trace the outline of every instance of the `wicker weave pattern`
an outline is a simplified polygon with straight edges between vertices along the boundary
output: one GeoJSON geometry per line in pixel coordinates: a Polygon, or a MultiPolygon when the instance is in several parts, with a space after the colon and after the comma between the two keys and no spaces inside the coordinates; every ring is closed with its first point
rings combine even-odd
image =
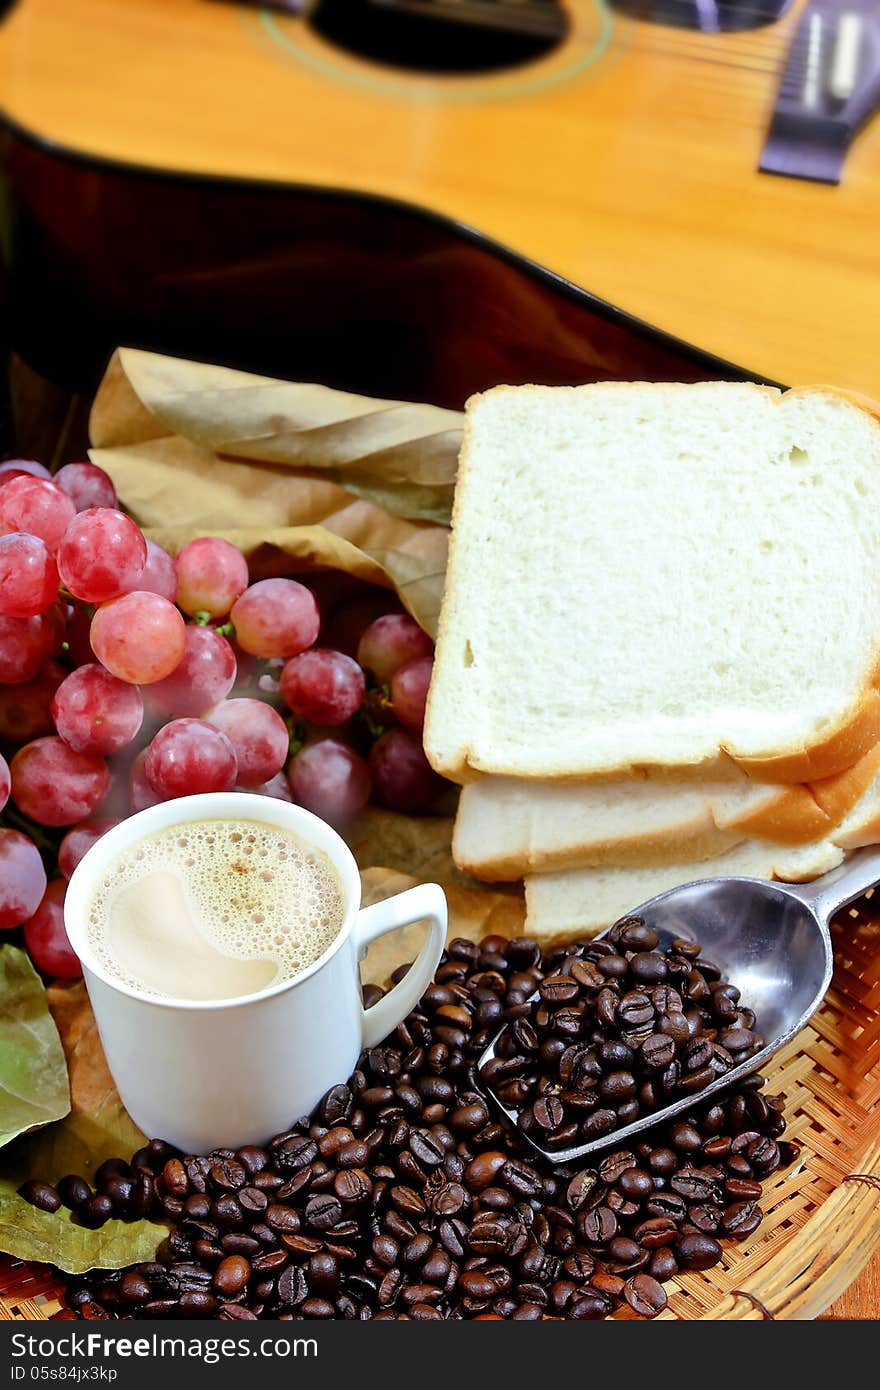
{"type": "MultiPolygon", "coordinates": [[[[804,1149],[797,1169],[780,1171],[764,1186],[765,1219],[754,1238],[743,1245],[726,1244],[723,1264],[707,1272],[681,1275],[674,1286],[665,1319],[812,1319],[830,1305],[859,1273],[880,1238],[880,907],[867,898],[841,914],[834,926],[836,968],[830,995],[811,1026],[775,1059],[767,1089],[785,1094],[789,1136],[804,1149]]],[[[49,1266],[23,1265],[0,1256],[0,1319],[41,1320],[58,1313],[63,1281],[49,1266]]]]}

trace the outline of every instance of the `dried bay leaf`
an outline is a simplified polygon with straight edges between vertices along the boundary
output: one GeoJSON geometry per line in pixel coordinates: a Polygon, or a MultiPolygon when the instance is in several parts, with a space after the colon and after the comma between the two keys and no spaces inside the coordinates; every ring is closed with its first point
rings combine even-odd
{"type": "Polygon", "coordinates": [[[152,1257],[167,1232],[163,1225],[145,1220],[131,1223],[112,1220],[97,1231],[74,1225],[66,1208],[49,1214],[32,1207],[18,1195],[17,1188],[28,1178],[41,1177],[53,1182],[71,1171],[91,1180],[98,1165],[110,1156],[128,1157],[146,1141],[124,1109],[109,1073],[83,983],[52,984],[46,992],[69,1064],[71,1111],[66,1118],[35,1133],[22,1136],[0,1154],[0,1250],[22,1259],[49,1262],[72,1274],[96,1267],[115,1268],[152,1257]]]}
{"type": "Polygon", "coordinates": [[[0,1147],[21,1134],[42,1127],[65,1116],[71,1108],[71,1098],[67,1067],[57,1027],[48,1006],[45,987],[24,951],[8,943],[0,949],[0,1147]]]}
{"type": "Polygon", "coordinates": [[[318,476],[380,506],[394,516],[443,524],[449,523],[463,419],[459,412],[422,404],[365,397],[314,384],[281,381],[229,369],[123,348],[114,356],[95,401],[89,425],[96,461],[113,473],[112,454],[118,450],[178,438],[217,460],[254,464],[254,473],[266,465],[318,476]]]}

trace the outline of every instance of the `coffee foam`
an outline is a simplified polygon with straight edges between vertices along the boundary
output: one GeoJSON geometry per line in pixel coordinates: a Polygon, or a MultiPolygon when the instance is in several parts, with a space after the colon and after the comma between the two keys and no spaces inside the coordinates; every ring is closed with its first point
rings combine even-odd
{"type": "Polygon", "coordinates": [[[88,936],[97,957],[112,976],[137,989],[161,996],[185,999],[225,998],[256,992],[295,977],[317,960],[336,938],[344,919],[344,895],[338,873],[325,854],[288,831],[256,821],[203,821],[171,826],[121,852],[104,870],[88,905],[88,936]]]}

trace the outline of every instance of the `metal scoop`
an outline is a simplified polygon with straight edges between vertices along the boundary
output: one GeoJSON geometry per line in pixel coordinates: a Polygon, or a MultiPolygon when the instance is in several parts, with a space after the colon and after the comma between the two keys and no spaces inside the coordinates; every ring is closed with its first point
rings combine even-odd
{"type": "MultiPolygon", "coordinates": [[[[667,949],[675,939],[698,941],[706,957],[720,967],[726,980],[739,988],[743,1000],[757,1015],[756,1027],[767,1042],[759,1052],[724,1073],[695,1095],[687,1096],[596,1139],[564,1149],[550,1149],[523,1135],[536,1150],[554,1163],[569,1163],[602,1149],[624,1145],[633,1136],[674,1117],[764,1066],[770,1057],[797,1034],[819,1008],[832,978],[833,960],[829,921],[835,912],[880,882],[880,849],[874,848],[854,854],[846,864],[808,884],[788,884],[744,877],[707,878],[676,888],[652,898],[626,915],[639,916],[660,935],[660,948],[667,949]]],[[[515,1126],[518,1112],[505,1106],[490,1088],[482,1083],[486,1093],[515,1126]]],[[[479,1059],[477,1075],[495,1055],[502,1029],[479,1059]]]]}

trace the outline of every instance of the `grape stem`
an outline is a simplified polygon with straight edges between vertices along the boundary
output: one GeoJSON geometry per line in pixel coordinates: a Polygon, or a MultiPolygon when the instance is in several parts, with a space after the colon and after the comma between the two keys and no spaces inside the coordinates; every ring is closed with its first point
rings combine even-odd
{"type": "Polygon", "coordinates": [[[292,714],[284,720],[289,734],[289,757],[295,756],[305,744],[307,740],[307,729],[305,723],[292,714]]]}
{"type": "Polygon", "coordinates": [[[20,812],[10,800],[0,815],[0,821],[23,832],[30,838],[41,853],[54,856],[57,852],[56,842],[47,835],[45,830],[20,812]]]}

